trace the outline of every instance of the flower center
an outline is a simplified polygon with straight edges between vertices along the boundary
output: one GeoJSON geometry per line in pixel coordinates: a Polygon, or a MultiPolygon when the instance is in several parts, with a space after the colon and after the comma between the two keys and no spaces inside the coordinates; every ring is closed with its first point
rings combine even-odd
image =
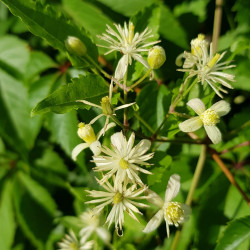
{"type": "Polygon", "coordinates": [[[211,68],[216,64],[219,59],[221,55],[218,53],[216,53],[213,57],[207,64],[208,67],[211,68]]]}
{"type": "Polygon", "coordinates": [[[116,204],[120,203],[123,199],[123,197],[121,193],[117,192],[114,196],[113,199],[113,203],[116,204]]]}
{"type": "Polygon", "coordinates": [[[169,201],[168,206],[166,209],[166,216],[168,220],[169,224],[175,224],[173,225],[178,226],[179,223],[183,221],[184,217],[184,212],[181,206],[181,203],[177,202],[170,202],[169,201]]]}
{"type": "Polygon", "coordinates": [[[70,249],[74,250],[78,250],[78,247],[75,242],[72,242],[70,245],[70,249]]]}
{"type": "Polygon", "coordinates": [[[120,167],[125,170],[127,169],[129,165],[128,162],[129,161],[127,161],[122,158],[121,158],[119,162],[120,167]]]}
{"type": "Polygon", "coordinates": [[[86,142],[86,143],[91,144],[96,141],[96,136],[93,129],[91,125],[87,124],[86,126],[84,122],[83,124],[82,122],[78,124],[78,130],[77,132],[79,137],[86,142]]]}
{"type": "Polygon", "coordinates": [[[109,101],[109,97],[108,96],[104,96],[106,97],[103,97],[101,101],[101,105],[103,113],[103,114],[108,115],[112,115],[113,113],[113,111],[111,105],[109,101]]]}
{"type": "Polygon", "coordinates": [[[200,117],[204,125],[209,126],[213,126],[218,123],[220,119],[219,118],[219,114],[218,116],[217,112],[212,109],[209,109],[207,110],[200,115],[200,117]]]}

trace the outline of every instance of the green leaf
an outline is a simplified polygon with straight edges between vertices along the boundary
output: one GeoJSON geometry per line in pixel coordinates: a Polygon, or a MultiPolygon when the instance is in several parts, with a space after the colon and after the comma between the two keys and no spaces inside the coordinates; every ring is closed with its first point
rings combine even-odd
{"type": "MultiPolygon", "coordinates": [[[[65,17],[64,17],[50,6],[45,7],[38,3],[33,1],[27,0],[26,1],[18,0],[13,1],[11,0],[1,0],[9,8],[13,15],[18,16],[26,25],[31,32],[35,35],[45,39],[49,44],[55,48],[60,50],[63,52],[67,51],[65,45],[65,41],[68,36],[73,36],[77,37],[84,43],[87,48],[87,53],[92,59],[97,60],[97,48],[87,36],[84,30],[80,30],[75,26],[68,22],[65,17]]],[[[79,66],[84,66],[82,61],[78,61],[80,59],[73,55],[71,55],[73,61],[79,66]]]]}
{"type": "Polygon", "coordinates": [[[37,249],[42,250],[53,228],[53,217],[55,213],[56,209],[56,205],[53,199],[50,195],[48,191],[38,183],[30,178],[29,176],[23,173],[19,172],[16,176],[14,184],[14,200],[16,211],[17,218],[20,225],[25,235],[30,239],[32,243],[37,249]]]}
{"type": "Polygon", "coordinates": [[[1,223],[0,228],[0,234],[1,250],[10,250],[13,242],[14,241],[15,229],[16,225],[15,224],[14,214],[12,200],[13,187],[12,183],[9,179],[2,188],[1,194],[0,207],[0,219],[1,223]]]}
{"type": "Polygon", "coordinates": [[[139,11],[157,1],[154,0],[146,0],[148,1],[142,0],[135,0],[137,1],[131,0],[125,0],[127,1],[121,0],[97,0],[100,2],[109,7],[113,10],[117,12],[126,16],[131,16],[135,14],[139,11]]]}
{"type": "MultiPolygon", "coordinates": [[[[142,118],[155,130],[156,130],[163,120],[168,109],[170,104],[171,98],[170,99],[171,94],[166,87],[167,86],[162,85],[159,87],[157,83],[153,82],[154,83],[147,83],[147,84],[141,91],[136,101],[140,108],[139,111],[142,118]]],[[[142,129],[145,134],[150,135],[147,129],[142,125],[142,129]]]]}
{"type": "Polygon", "coordinates": [[[35,119],[30,119],[30,108],[29,103],[28,92],[27,88],[23,86],[21,82],[13,78],[1,70],[0,71],[0,92],[1,98],[3,103],[1,108],[0,113],[5,112],[7,118],[3,120],[0,125],[0,132],[2,129],[2,133],[7,133],[7,136],[9,136],[12,143],[21,147],[24,145],[26,149],[30,149],[33,145],[38,132],[40,128],[41,122],[40,118],[36,117],[35,119]],[[22,141],[21,146],[18,140],[22,141]]]}
{"type": "Polygon", "coordinates": [[[12,76],[13,76],[18,79],[21,79],[26,70],[26,67],[28,63],[29,59],[29,53],[27,44],[23,41],[13,36],[5,36],[1,38],[0,39],[0,68],[1,68],[7,73],[12,76]]]}
{"type": "Polygon", "coordinates": [[[230,250],[237,249],[237,248],[241,243],[250,238],[250,216],[246,216],[246,217],[239,218],[229,222],[228,226],[225,229],[222,236],[219,240],[215,250],[230,250]]]}
{"type": "Polygon", "coordinates": [[[80,75],[79,78],[74,78],[71,83],[70,83],[65,86],[63,86],[59,89],[37,104],[35,108],[32,110],[31,115],[33,116],[39,114],[45,113],[51,111],[57,113],[64,113],[69,111],[73,109],[84,108],[89,109],[91,106],[75,101],[80,100],[86,100],[90,102],[97,103],[99,104],[102,97],[108,94],[108,89],[103,78],[99,76],[89,74],[85,76],[80,75]]]}
{"type": "Polygon", "coordinates": [[[160,30],[160,34],[166,39],[183,48],[187,48],[188,46],[187,36],[186,33],[174,16],[169,8],[163,5],[161,5],[161,11],[160,30]]]}
{"type": "Polygon", "coordinates": [[[94,41],[99,42],[99,39],[95,36],[104,32],[106,28],[106,24],[108,25],[112,25],[112,20],[102,12],[103,11],[94,5],[85,1],[77,0],[63,0],[63,6],[66,11],[75,21],[77,23],[86,29],[92,36],[94,40],[94,41]]]}
{"type": "Polygon", "coordinates": [[[57,65],[51,58],[42,52],[38,51],[32,51],[30,54],[30,59],[28,63],[26,68],[25,79],[29,79],[37,75],[50,68],[55,68],[57,65]]]}

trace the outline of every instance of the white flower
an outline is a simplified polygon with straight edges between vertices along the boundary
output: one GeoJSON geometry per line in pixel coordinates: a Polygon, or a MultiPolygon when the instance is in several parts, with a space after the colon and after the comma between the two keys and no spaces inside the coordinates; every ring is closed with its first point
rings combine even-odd
{"type": "Polygon", "coordinates": [[[132,58],[138,61],[142,64],[147,68],[150,68],[146,60],[144,60],[140,53],[142,52],[146,52],[150,49],[148,47],[158,43],[161,41],[147,42],[146,41],[153,36],[152,31],[147,28],[140,34],[138,32],[134,34],[134,26],[132,22],[129,22],[128,28],[126,21],[124,24],[124,28],[122,28],[120,24],[114,24],[117,30],[117,32],[108,25],[106,30],[107,34],[103,33],[102,36],[96,36],[110,44],[106,46],[101,45],[97,45],[101,47],[108,48],[109,50],[105,55],[110,53],[114,51],[120,51],[123,55],[119,61],[115,73],[115,78],[120,81],[124,76],[127,70],[128,66],[132,64],[132,58]]]}
{"type": "Polygon", "coordinates": [[[63,241],[58,243],[59,247],[59,250],[88,250],[93,249],[93,247],[94,241],[90,241],[86,242],[81,239],[80,242],[77,238],[75,234],[72,230],[70,230],[68,235],[67,233],[64,238],[61,240],[63,241]]]}
{"type": "MultiPolygon", "coordinates": [[[[99,131],[97,135],[95,135],[94,131],[91,125],[90,124],[86,124],[81,122],[81,123],[78,124],[78,132],[77,130],[78,135],[81,139],[85,141],[85,143],[81,143],[76,146],[72,151],[72,158],[75,162],[79,153],[83,150],[89,147],[93,153],[95,155],[99,155],[101,151],[101,144],[99,141],[100,138],[103,134],[104,136],[104,128],[99,131]]],[[[106,130],[106,131],[111,128],[115,126],[115,123],[111,123],[107,125],[106,130]]]]}
{"type": "Polygon", "coordinates": [[[177,227],[187,219],[189,214],[190,214],[190,209],[187,205],[179,203],[180,202],[172,202],[171,200],[176,197],[179,191],[180,187],[180,176],[176,174],[175,174],[170,177],[167,187],[165,195],[165,201],[164,201],[154,192],[150,190],[149,191],[148,201],[157,206],[161,208],[160,209],[151,219],[148,223],[143,231],[145,233],[149,233],[153,231],[157,228],[158,228],[164,218],[166,222],[166,229],[168,238],[169,236],[169,225],[174,225],[177,227]]]}
{"type": "MultiPolygon", "coordinates": [[[[98,191],[94,190],[90,191],[87,191],[91,197],[98,198],[91,201],[85,202],[89,204],[92,203],[102,203],[93,209],[93,213],[96,214],[100,213],[106,205],[112,204],[112,208],[106,220],[106,224],[107,222],[109,228],[113,221],[118,234],[120,230],[122,233],[122,226],[124,223],[124,210],[134,219],[138,221],[134,213],[142,214],[137,207],[143,208],[148,206],[142,203],[133,200],[147,199],[147,196],[139,196],[148,188],[145,186],[138,189],[136,184],[130,185],[128,189],[127,186],[129,185],[127,182],[116,186],[112,186],[108,180],[104,183],[100,182],[97,178],[98,183],[107,191],[98,191]]],[[[113,182],[115,177],[113,175],[113,182]]]]}
{"type": "Polygon", "coordinates": [[[94,156],[93,160],[97,166],[93,169],[96,171],[109,171],[103,178],[101,181],[104,181],[109,178],[114,174],[116,174],[115,182],[115,186],[129,179],[134,183],[139,183],[137,184],[143,185],[142,181],[138,175],[138,171],[142,172],[146,174],[150,174],[152,173],[138,166],[141,165],[151,165],[145,162],[153,157],[153,153],[144,154],[150,149],[151,143],[149,140],[142,140],[134,147],[135,134],[133,132],[127,142],[126,138],[121,131],[111,136],[111,144],[112,150],[104,146],[100,149],[104,155],[94,156]]]}
{"type": "Polygon", "coordinates": [[[109,96],[106,96],[101,99],[101,105],[99,105],[89,102],[85,100],[78,100],[78,102],[82,102],[83,103],[97,108],[102,110],[102,114],[98,115],[98,116],[91,120],[89,124],[92,124],[101,117],[106,115],[106,119],[105,124],[103,128],[103,134],[104,134],[107,128],[107,126],[109,122],[110,117],[115,116],[115,111],[118,110],[126,108],[134,104],[135,104],[135,102],[133,103],[122,105],[118,107],[114,108],[112,106],[112,101],[113,85],[113,81],[112,79],[109,89],[109,96]]]}
{"type": "Polygon", "coordinates": [[[80,217],[81,219],[81,221],[84,227],[81,230],[79,234],[80,235],[82,240],[85,241],[94,233],[95,233],[101,238],[103,242],[107,244],[110,241],[111,237],[110,233],[107,229],[102,226],[100,226],[100,214],[94,214],[92,210],[88,210],[87,212],[82,213],[80,217]]]}
{"type": "Polygon", "coordinates": [[[213,104],[210,108],[206,110],[205,107],[204,103],[199,99],[195,98],[191,100],[186,104],[190,107],[199,115],[196,117],[191,118],[179,124],[179,127],[181,131],[186,132],[192,132],[197,130],[203,126],[204,126],[208,136],[214,144],[221,142],[222,138],[220,130],[216,127],[216,124],[220,122],[220,117],[226,115],[230,110],[230,104],[225,101],[222,100],[213,104]]]}
{"type": "Polygon", "coordinates": [[[196,39],[192,40],[191,45],[191,53],[187,52],[184,52],[184,56],[185,60],[183,67],[184,69],[178,71],[189,72],[189,77],[197,76],[199,83],[200,81],[203,85],[205,81],[210,85],[217,95],[223,98],[223,97],[220,91],[227,93],[227,91],[217,84],[220,84],[227,88],[234,88],[228,83],[234,81],[234,75],[226,73],[220,71],[231,68],[236,66],[232,65],[225,66],[230,62],[220,62],[224,56],[226,52],[224,52],[221,54],[217,53],[214,55],[212,48],[212,42],[210,45],[210,52],[208,52],[208,45],[203,36],[201,36],[196,39]]]}

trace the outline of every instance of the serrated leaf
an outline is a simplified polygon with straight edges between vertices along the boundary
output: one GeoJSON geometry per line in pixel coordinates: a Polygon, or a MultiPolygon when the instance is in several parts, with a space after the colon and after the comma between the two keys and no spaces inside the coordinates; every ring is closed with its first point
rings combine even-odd
{"type": "Polygon", "coordinates": [[[37,104],[35,108],[32,110],[31,115],[33,116],[38,114],[42,114],[51,111],[57,113],[64,113],[69,111],[73,109],[84,108],[89,109],[91,106],[75,101],[80,100],[86,100],[90,102],[97,103],[99,104],[102,97],[108,94],[108,88],[105,84],[105,82],[103,78],[99,76],[89,74],[85,76],[80,75],[79,78],[74,78],[71,83],[61,87],[46,98],[37,104]]]}
{"type": "Polygon", "coordinates": [[[215,250],[230,250],[237,249],[237,248],[241,243],[250,238],[250,216],[246,216],[246,217],[239,218],[229,222],[228,226],[225,229],[222,236],[219,240],[215,250]]]}
{"type": "Polygon", "coordinates": [[[5,184],[2,189],[1,195],[0,206],[0,222],[1,220],[0,227],[0,238],[1,250],[10,250],[14,239],[16,225],[15,224],[14,214],[12,201],[12,197],[13,187],[12,183],[9,179],[5,184]]]}
{"type": "MultiPolygon", "coordinates": [[[[87,49],[88,54],[92,59],[97,60],[97,48],[87,36],[84,30],[80,30],[75,26],[68,22],[65,17],[61,16],[63,15],[57,11],[50,6],[44,7],[38,2],[27,0],[26,1],[18,0],[13,1],[11,0],[1,0],[9,8],[13,15],[18,16],[25,24],[31,32],[35,35],[45,39],[49,44],[55,48],[60,50],[63,52],[67,51],[65,45],[65,41],[68,36],[74,36],[79,38],[85,45],[87,49]]],[[[80,66],[87,66],[74,55],[70,55],[74,63],[80,66]]]]}

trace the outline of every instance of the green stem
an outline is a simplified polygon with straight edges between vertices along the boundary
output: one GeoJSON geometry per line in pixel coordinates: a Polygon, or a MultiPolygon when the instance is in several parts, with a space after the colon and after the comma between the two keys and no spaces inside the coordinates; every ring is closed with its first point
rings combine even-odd
{"type": "MultiPolygon", "coordinates": [[[[127,72],[128,72],[127,70],[124,76],[123,86],[124,90],[124,104],[127,104],[127,90],[126,92],[127,84],[127,72]]],[[[128,125],[128,119],[127,108],[125,108],[124,111],[124,126],[127,127],[128,125]]],[[[126,134],[126,131],[125,132],[126,134]]]]}
{"type": "MultiPolygon", "coordinates": [[[[201,147],[201,151],[200,156],[198,160],[194,175],[191,186],[189,190],[187,198],[185,204],[189,206],[191,206],[193,195],[197,186],[203,169],[206,157],[207,145],[202,145],[201,147]]],[[[171,250],[175,250],[177,248],[181,234],[181,230],[179,229],[176,233],[174,239],[173,244],[172,242],[171,250]]]]}
{"type": "Polygon", "coordinates": [[[151,68],[145,73],[146,74],[139,79],[139,80],[129,87],[128,91],[132,90],[134,88],[138,85],[149,75],[152,70],[151,68]]]}
{"type": "Polygon", "coordinates": [[[185,92],[184,92],[182,97],[184,98],[190,91],[194,86],[197,82],[198,80],[198,78],[196,78],[191,84],[185,92]]]}

